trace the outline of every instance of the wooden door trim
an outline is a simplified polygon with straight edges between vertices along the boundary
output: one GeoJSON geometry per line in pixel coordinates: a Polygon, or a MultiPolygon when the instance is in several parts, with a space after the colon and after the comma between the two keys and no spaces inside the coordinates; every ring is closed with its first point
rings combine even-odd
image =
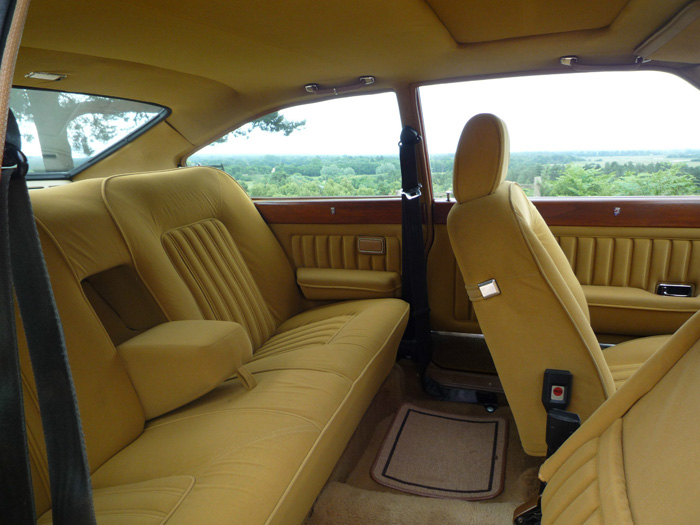
{"type": "MultiPolygon", "coordinates": [[[[664,227],[695,228],[700,227],[700,197],[670,197],[648,198],[641,197],[627,198],[604,197],[592,198],[535,198],[531,199],[549,226],[631,227],[664,227]]],[[[448,214],[454,202],[435,202],[434,220],[436,224],[446,224],[448,214]]]]}
{"type": "Polygon", "coordinates": [[[401,224],[401,200],[397,198],[350,198],[348,199],[314,199],[254,200],[256,207],[267,223],[272,224],[401,224]]]}

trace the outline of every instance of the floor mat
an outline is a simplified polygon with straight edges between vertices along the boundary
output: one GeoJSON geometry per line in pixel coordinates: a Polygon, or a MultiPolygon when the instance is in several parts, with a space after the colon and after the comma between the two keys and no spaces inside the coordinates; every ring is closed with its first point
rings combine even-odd
{"type": "Polygon", "coordinates": [[[496,417],[481,418],[464,416],[429,410],[405,403],[399,410],[384,440],[371,471],[372,479],[381,484],[405,492],[423,496],[469,500],[481,500],[496,497],[503,489],[507,432],[507,423],[505,419],[496,417]]]}

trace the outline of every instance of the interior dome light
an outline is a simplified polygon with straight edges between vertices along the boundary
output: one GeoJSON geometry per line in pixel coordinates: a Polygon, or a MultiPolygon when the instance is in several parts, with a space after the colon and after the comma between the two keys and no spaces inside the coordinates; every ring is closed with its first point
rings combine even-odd
{"type": "Polygon", "coordinates": [[[31,72],[24,76],[27,78],[48,81],[59,81],[64,79],[68,76],[65,74],[45,72],[31,72]]]}

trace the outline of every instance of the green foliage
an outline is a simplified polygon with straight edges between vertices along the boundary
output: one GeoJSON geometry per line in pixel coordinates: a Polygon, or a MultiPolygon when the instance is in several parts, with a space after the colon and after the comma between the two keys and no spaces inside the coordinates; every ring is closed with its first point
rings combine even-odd
{"type": "Polygon", "coordinates": [[[566,167],[563,174],[554,180],[545,181],[543,185],[543,194],[550,196],[650,196],[696,195],[699,189],[696,179],[690,174],[684,171],[686,167],[684,164],[677,164],[653,173],[628,171],[621,175],[614,173],[605,173],[599,168],[588,168],[570,165],[566,167]]]}
{"type": "MultiPolygon", "coordinates": [[[[507,179],[520,183],[527,195],[533,196],[535,177],[541,177],[540,195],[547,196],[644,196],[695,195],[700,194],[700,168],[694,159],[698,151],[692,150],[684,152],[671,152],[661,155],[662,152],[575,152],[553,153],[512,153],[507,179]],[[634,162],[625,158],[660,158],[664,161],[634,162]],[[624,157],[627,163],[616,160],[624,157]],[[676,159],[672,163],[667,159],[676,159]]],[[[438,155],[430,157],[434,191],[437,198],[444,197],[446,192],[452,188],[452,169],[453,155],[438,155]]]]}
{"type": "Polygon", "coordinates": [[[197,158],[203,164],[219,167],[239,181],[244,189],[253,197],[342,196],[376,196],[397,195],[401,185],[401,178],[398,156],[274,156],[270,155],[256,156],[232,156],[212,155],[197,158]]]}
{"type": "Polygon", "coordinates": [[[568,196],[601,195],[611,195],[606,192],[609,176],[601,174],[599,169],[590,168],[586,169],[580,166],[568,165],[562,174],[545,184],[545,195],[568,196]]]}
{"type": "MultiPolygon", "coordinates": [[[[200,158],[204,164],[220,167],[239,181],[252,197],[345,196],[375,196],[398,195],[401,185],[399,156],[276,156],[271,155],[251,156],[231,156],[214,155],[200,158]]],[[[535,194],[534,177],[541,177],[540,196],[615,196],[694,195],[700,193],[698,182],[699,168],[687,162],[617,162],[601,152],[595,152],[595,156],[588,157],[575,153],[516,153],[512,155],[508,179],[517,181],[529,196],[535,194]]],[[[437,155],[430,158],[435,198],[444,198],[446,191],[452,191],[453,155],[437,155]]]]}

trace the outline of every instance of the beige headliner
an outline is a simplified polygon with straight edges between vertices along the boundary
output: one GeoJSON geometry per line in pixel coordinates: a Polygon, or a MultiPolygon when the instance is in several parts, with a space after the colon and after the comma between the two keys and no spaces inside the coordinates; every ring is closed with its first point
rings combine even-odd
{"type": "MultiPolygon", "coordinates": [[[[429,0],[440,16],[423,0],[290,0],[274,2],[229,0],[192,1],[150,0],[112,2],[77,0],[32,0],[16,71],[15,84],[126,97],[166,105],[173,110],[168,122],[172,129],[160,133],[152,164],[166,167],[189,152],[253,117],[286,105],[313,99],[302,87],[311,82],[329,86],[347,83],[362,75],[374,75],[378,80],[373,89],[404,89],[411,84],[451,78],[561,69],[559,56],[576,55],[593,64],[632,63],[634,49],[685,5],[686,0],[557,0],[503,0],[500,11],[494,9],[492,0],[429,0]],[[59,83],[38,82],[23,78],[30,71],[67,72],[69,78],[59,83]],[[458,45],[451,32],[463,40],[493,40],[458,45]],[[504,35],[538,34],[544,34],[504,39],[504,35]],[[591,29],[568,30],[605,24],[610,25],[591,29]],[[540,9],[527,9],[531,4],[542,4],[540,9]],[[588,12],[584,21],[577,13],[588,12]]],[[[154,133],[148,132],[136,142],[145,147],[155,146],[154,133]]],[[[695,68],[685,74],[697,75],[695,68]]]]}

